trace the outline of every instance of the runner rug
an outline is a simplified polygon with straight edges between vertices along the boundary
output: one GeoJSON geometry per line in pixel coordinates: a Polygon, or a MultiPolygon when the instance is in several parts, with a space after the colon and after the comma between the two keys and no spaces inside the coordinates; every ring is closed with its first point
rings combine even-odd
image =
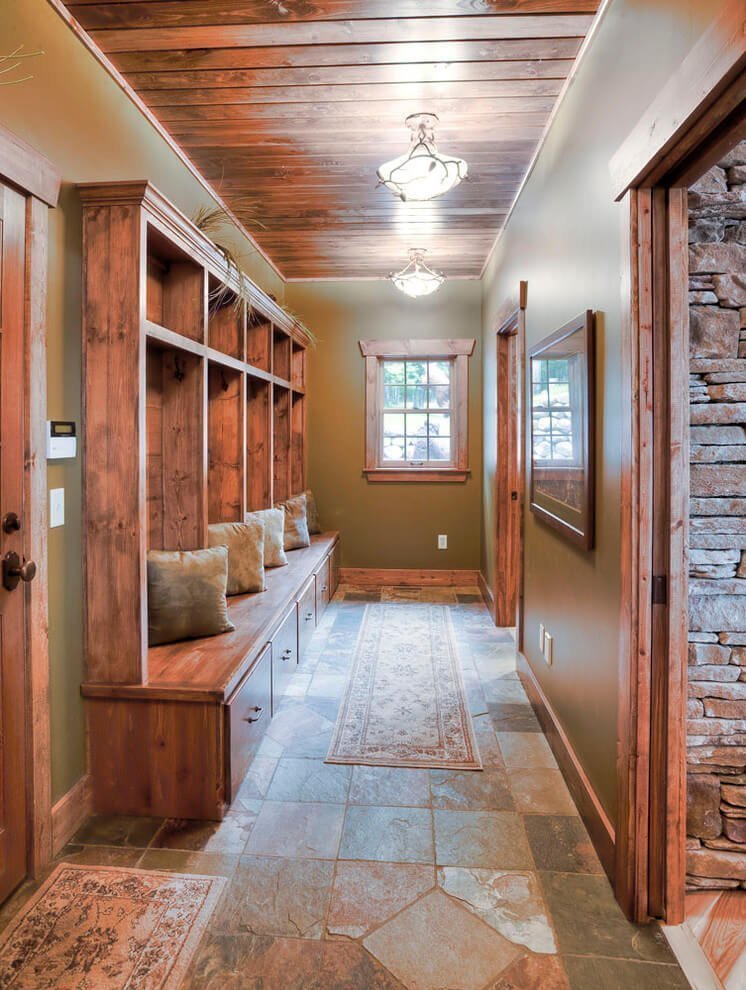
{"type": "Polygon", "coordinates": [[[387,603],[366,605],[349,677],[326,762],[404,767],[482,769],[457,652],[449,609],[444,605],[387,603]]]}
{"type": "Polygon", "coordinates": [[[176,990],[181,982],[226,881],[221,878],[107,867],[87,867],[62,863],[56,869],[5,930],[0,939],[0,987],[45,990],[82,987],[99,990],[176,990]]]}

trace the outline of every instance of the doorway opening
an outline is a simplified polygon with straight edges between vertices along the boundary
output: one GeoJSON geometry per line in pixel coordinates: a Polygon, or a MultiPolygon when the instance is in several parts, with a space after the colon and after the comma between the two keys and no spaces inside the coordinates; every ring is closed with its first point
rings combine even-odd
{"type": "MultiPolygon", "coordinates": [[[[619,724],[619,812],[616,839],[616,895],[629,916],[640,921],[658,917],[673,926],[684,921],[687,878],[687,735],[689,634],[691,622],[689,592],[690,532],[706,532],[711,523],[690,525],[690,357],[689,262],[689,215],[688,188],[714,165],[722,161],[744,135],[745,57],[738,33],[720,23],[701,39],[641,120],[612,163],[612,173],[629,212],[629,314],[624,343],[624,379],[630,389],[623,401],[631,413],[626,432],[622,495],[622,628],[619,724]],[[710,78],[693,88],[690,84],[694,65],[709,65],[710,78]],[[723,56],[723,37],[736,39],[723,56]]],[[[735,4],[722,15],[737,25],[740,17],[735,4]]],[[[717,720],[707,728],[694,718],[695,727],[707,736],[717,720]]],[[[700,483],[695,469],[692,486],[700,483]]]]}

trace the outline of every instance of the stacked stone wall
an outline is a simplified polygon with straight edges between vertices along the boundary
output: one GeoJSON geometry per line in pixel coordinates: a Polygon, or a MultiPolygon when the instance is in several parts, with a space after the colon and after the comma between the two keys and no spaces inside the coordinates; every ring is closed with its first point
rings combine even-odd
{"type": "Polygon", "coordinates": [[[688,773],[687,886],[726,889],[746,884],[746,141],[689,189],[690,407],[691,411],[689,640],[687,750],[688,773]]]}

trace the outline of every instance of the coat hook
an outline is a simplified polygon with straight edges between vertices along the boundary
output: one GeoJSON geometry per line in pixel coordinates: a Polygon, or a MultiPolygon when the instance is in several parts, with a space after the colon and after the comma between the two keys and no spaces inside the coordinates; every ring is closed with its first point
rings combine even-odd
{"type": "Polygon", "coordinates": [[[174,377],[180,384],[186,376],[186,374],[183,359],[180,355],[176,354],[174,358],[174,377]]]}

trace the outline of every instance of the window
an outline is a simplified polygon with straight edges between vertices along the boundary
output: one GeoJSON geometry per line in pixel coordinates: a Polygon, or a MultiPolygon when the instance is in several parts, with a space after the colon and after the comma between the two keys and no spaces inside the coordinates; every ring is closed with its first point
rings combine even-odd
{"type": "Polygon", "coordinates": [[[468,390],[468,358],[475,344],[472,340],[360,341],[360,348],[366,360],[366,454],[365,473],[371,481],[431,480],[462,481],[468,476],[467,422],[468,390]]]}

